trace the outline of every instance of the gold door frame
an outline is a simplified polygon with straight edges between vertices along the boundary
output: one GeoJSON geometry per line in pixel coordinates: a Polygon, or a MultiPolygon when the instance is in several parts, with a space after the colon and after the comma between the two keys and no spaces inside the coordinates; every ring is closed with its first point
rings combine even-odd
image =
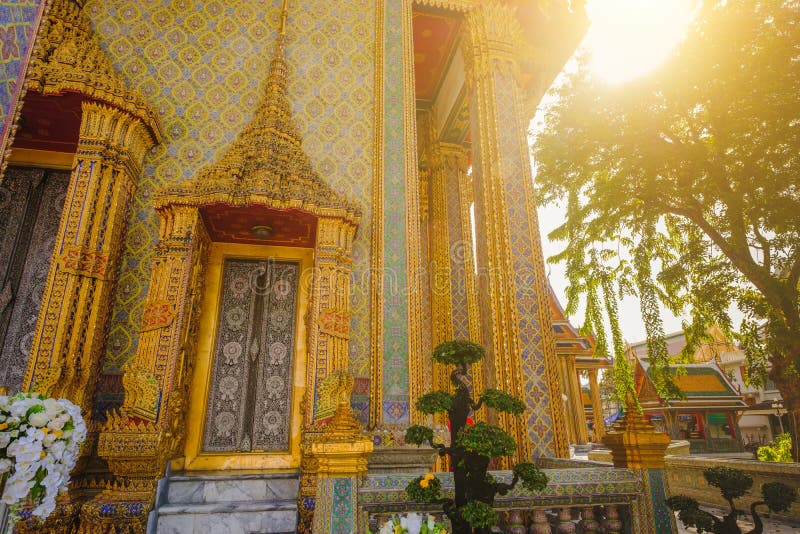
{"type": "Polygon", "coordinates": [[[183,461],[177,461],[185,470],[262,469],[298,469],[301,461],[300,444],[303,418],[301,404],[307,390],[306,375],[308,364],[308,336],[306,318],[309,307],[313,268],[314,252],[311,248],[288,247],[226,243],[213,243],[209,254],[193,378],[191,385],[186,429],[187,435],[183,461]],[[202,447],[215,343],[224,270],[224,262],[226,258],[287,260],[298,262],[300,266],[295,324],[295,334],[290,411],[290,446],[287,452],[203,452],[202,447]]]}

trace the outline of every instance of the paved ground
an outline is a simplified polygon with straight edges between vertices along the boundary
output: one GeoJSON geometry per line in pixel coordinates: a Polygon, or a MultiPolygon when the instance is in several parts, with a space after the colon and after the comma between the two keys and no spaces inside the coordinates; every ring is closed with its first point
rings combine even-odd
{"type": "MultiPolygon", "coordinates": [[[[769,519],[764,517],[764,534],[795,534],[800,532],[800,525],[791,525],[787,523],[769,519]]],[[[743,533],[749,532],[754,526],[749,514],[738,520],[738,523],[743,533]]],[[[678,520],[678,534],[696,534],[695,528],[686,528],[678,520]]],[[[723,515],[722,509],[714,509],[707,507],[702,508],[709,511],[720,517],[723,515]]]]}

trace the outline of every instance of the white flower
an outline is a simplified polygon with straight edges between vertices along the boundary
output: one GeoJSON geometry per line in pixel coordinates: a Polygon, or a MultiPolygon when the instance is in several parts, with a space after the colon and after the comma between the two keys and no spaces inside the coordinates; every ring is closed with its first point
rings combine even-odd
{"type": "Polygon", "coordinates": [[[40,490],[40,498],[32,514],[38,517],[47,517],[55,510],[57,494],[68,489],[71,471],[77,463],[81,443],[85,440],[87,429],[79,408],[68,400],[40,399],[24,394],[10,398],[0,396],[0,423],[6,423],[6,432],[0,432],[0,450],[5,449],[5,457],[0,457],[0,473],[7,473],[8,477],[2,499],[6,504],[15,505],[28,499],[33,488],[40,490]],[[33,406],[41,406],[32,413],[28,414],[33,406]],[[72,428],[66,431],[62,429],[69,423],[72,428]],[[37,483],[36,476],[42,477],[37,483]]]}
{"type": "Polygon", "coordinates": [[[61,430],[66,422],[71,418],[67,413],[62,413],[52,418],[47,425],[51,430],[61,430]]]}
{"type": "Polygon", "coordinates": [[[41,442],[44,438],[45,434],[44,431],[39,428],[34,427],[30,427],[26,432],[26,438],[33,442],[41,442]]]}
{"type": "Polygon", "coordinates": [[[401,518],[401,525],[408,530],[408,534],[419,534],[422,526],[422,516],[418,513],[410,513],[405,517],[401,518]]]}
{"type": "Polygon", "coordinates": [[[65,412],[65,410],[60,401],[50,398],[46,398],[43,402],[44,407],[49,419],[51,419],[65,412]]]}
{"type": "Polygon", "coordinates": [[[432,531],[435,527],[435,519],[432,515],[428,515],[427,518],[427,525],[429,530],[432,531]]]}
{"type": "Polygon", "coordinates": [[[56,440],[49,448],[47,453],[59,462],[63,460],[64,453],[66,450],[66,442],[61,440],[56,440]]]}
{"type": "Polygon", "coordinates": [[[42,499],[42,501],[40,505],[35,508],[32,512],[32,514],[38,517],[45,518],[51,514],[55,508],[56,504],[55,499],[48,496],[42,499]]]}
{"type": "Polygon", "coordinates": [[[0,458],[0,473],[4,473],[10,470],[13,466],[14,465],[12,461],[6,458],[2,458],[1,460],[0,458]]]}
{"type": "Polygon", "coordinates": [[[22,398],[24,399],[19,399],[13,402],[10,409],[11,415],[17,417],[22,418],[26,416],[28,410],[33,406],[38,405],[42,405],[42,401],[38,399],[34,398],[22,398]]]}
{"type": "Polygon", "coordinates": [[[42,446],[41,442],[30,440],[26,437],[13,441],[8,447],[7,454],[14,457],[18,463],[27,461],[30,462],[39,460],[42,452],[42,446]]]}
{"type": "Polygon", "coordinates": [[[57,438],[55,434],[51,432],[45,435],[42,441],[44,447],[49,448],[53,445],[57,438]]]}
{"type": "Polygon", "coordinates": [[[34,485],[28,481],[12,477],[7,481],[1,501],[6,504],[13,505],[20,501],[28,496],[30,490],[34,485]]]}
{"type": "Polygon", "coordinates": [[[46,412],[39,412],[33,414],[28,418],[28,422],[35,427],[42,427],[46,425],[50,420],[50,418],[46,412]]]}

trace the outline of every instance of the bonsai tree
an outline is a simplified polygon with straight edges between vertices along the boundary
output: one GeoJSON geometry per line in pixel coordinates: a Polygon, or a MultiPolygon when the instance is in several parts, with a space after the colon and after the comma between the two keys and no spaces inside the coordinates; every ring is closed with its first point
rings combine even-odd
{"type": "Polygon", "coordinates": [[[433,359],[442,364],[455,366],[450,377],[455,388],[453,393],[445,391],[435,391],[422,396],[416,402],[417,410],[426,414],[447,413],[450,423],[450,446],[434,442],[434,431],[427,426],[415,425],[408,428],[405,439],[407,443],[419,445],[428,444],[438,450],[439,456],[450,456],[455,487],[454,498],[441,498],[441,482],[432,473],[411,481],[406,489],[410,499],[419,502],[440,503],[451,522],[454,534],[466,534],[488,532],[497,523],[497,515],[493,509],[495,496],[506,494],[520,482],[529,491],[540,491],[546,487],[549,479],[531,462],[518,463],[513,469],[513,477],[510,483],[498,482],[487,472],[491,458],[512,455],[516,449],[515,439],[502,429],[484,422],[468,425],[467,420],[471,413],[483,406],[498,411],[518,415],[525,411],[524,403],[512,396],[496,389],[487,389],[474,400],[468,385],[469,365],[486,357],[482,346],[468,341],[457,340],[442,343],[434,350],[433,359]]]}
{"type": "MultiPolygon", "coordinates": [[[[752,487],[753,478],[741,470],[727,467],[714,467],[703,470],[703,475],[709,485],[719,488],[723,497],[730,505],[730,512],[722,518],[701,509],[695,499],[682,495],[670,497],[667,501],[668,508],[678,512],[679,519],[688,527],[696,527],[698,534],[708,532],[716,534],[742,534],[736,520],[737,513],[733,501],[743,496],[752,487]]],[[[754,502],[749,506],[755,527],[746,534],[763,534],[763,523],[756,510],[756,507],[765,505],[774,512],[786,511],[796,498],[796,490],[779,482],[772,482],[762,485],[762,500],[754,502]]]]}

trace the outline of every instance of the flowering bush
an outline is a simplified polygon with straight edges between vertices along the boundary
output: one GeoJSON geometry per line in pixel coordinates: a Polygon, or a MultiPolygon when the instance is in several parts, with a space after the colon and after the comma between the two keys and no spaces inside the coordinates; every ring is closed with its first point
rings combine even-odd
{"type": "Polygon", "coordinates": [[[87,430],[79,408],[67,400],[46,398],[33,394],[20,394],[10,397],[0,395],[0,475],[7,478],[1,501],[12,506],[19,505],[29,498],[36,506],[32,514],[45,519],[55,508],[56,495],[68,488],[70,472],[77,462],[80,444],[85,440],[87,430]]]}
{"type": "Polygon", "coordinates": [[[406,487],[406,491],[411,501],[416,502],[423,502],[427,503],[436,501],[440,497],[441,491],[441,482],[433,474],[429,473],[411,481],[406,487]]]}
{"type": "Polygon", "coordinates": [[[377,534],[448,534],[446,528],[442,523],[436,522],[432,515],[428,515],[425,520],[420,513],[412,513],[405,516],[394,516],[383,525],[381,527],[377,534]]]}

